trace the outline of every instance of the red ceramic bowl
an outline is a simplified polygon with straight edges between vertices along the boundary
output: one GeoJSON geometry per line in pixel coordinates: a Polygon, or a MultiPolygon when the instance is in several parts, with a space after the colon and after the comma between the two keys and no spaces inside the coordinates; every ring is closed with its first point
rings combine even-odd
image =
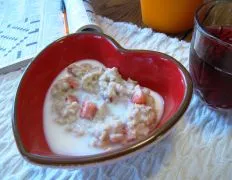
{"type": "Polygon", "coordinates": [[[19,85],[15,99],[13,123],[13,129],[16,142],[20,153],[28,160],[34,163],[48,165],[86,165],[107,162],[112,160],[119,159],[132,153],[144,149],[162,138],[179,120],[186,110],[190,102],[192,94],[192,83],[189,74],[183,66],[173,58],[167,55],[157,52],[148,51],[128,50],[122,48],[112,39],[106,35],[95,33],[88,33],[84,32],[67,36],[56,41],[50,45],[40,53],[28,67],[25,72],[19,85]],[[163,96],[165,103],[165,108],[163,116],[156,130],[145,139],[133,144],[120,149],[96,155],[74,157],[58,155],[51,151],[46,141],[43,129],[43,105],[47,91],[55,77],[66,67],[74,62],[83,59],[95,59],[101,62],[107,67],[117,67],[124,78],[130,78],[139,82],[140,85],[154,90],[163,96]]]}

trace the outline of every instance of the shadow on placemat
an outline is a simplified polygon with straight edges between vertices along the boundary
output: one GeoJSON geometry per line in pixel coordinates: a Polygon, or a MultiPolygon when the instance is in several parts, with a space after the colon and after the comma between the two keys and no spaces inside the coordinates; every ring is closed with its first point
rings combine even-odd
{"type": "Polygon", "coordinates": [[[191,103],[187,112],[186,113],[186,117],[185,121],[186,131],[188,131],[190,135],[191,134],[192,134],[192,138],[197,142],[200,147],[200,145],[205,146],[210,146],[210,143],[215,143],[220,141],[221,140],[226,141],[223,143],[226,143],[227,138],[231,139],[232,127],[232,110],[218,110],[208,106],[205,102],[203,102],[199,96],[194,93],[191,103]]]}

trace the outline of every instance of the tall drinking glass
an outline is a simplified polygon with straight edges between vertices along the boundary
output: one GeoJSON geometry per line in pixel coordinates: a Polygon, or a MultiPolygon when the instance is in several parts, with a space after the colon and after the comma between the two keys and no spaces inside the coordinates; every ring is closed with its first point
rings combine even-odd
{"type": "Polygon", "coordinates": [[[211,1],[204,4],[196,10],[195,19],[195,24],[194,33],[191,44],[190,55],[190,72],[194,83],[195,89],[202,99],[209,105],[216,108],[232,109],[232,1],[225,1],[222,0],[218,1],[211,1]]]}
{"type": "Polygon", "coordinates": [[[193,26],[194,13],[198,6],[202,4],[204,0],[140,0],[142,16],[143,23],[153,28],[158,31],[162,32],[171,33],[180,33],[192,28],[193,26]]]}

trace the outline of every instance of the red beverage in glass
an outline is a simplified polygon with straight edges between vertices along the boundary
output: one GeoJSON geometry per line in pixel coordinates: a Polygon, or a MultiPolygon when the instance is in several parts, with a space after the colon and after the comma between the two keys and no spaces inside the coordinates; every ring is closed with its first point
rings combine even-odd
{"type": "MultiPolygon", "coordinates": [[[[191,45],[189,63],[190,67],[190,73],[193,80],[194,86],[198,93],[207,104],[216,108],[221,108],[232,109],[232,25],[227,23],[224,25],[219,23],[215,24],[215,19],[219,14],[217,9],[215,9],[219,4],[221,9],[223,7],[219,1],[213,1],[215,2],[206,3],[209,9],[205,9],[201,10],[204,6],[204,5],[197,11],[195,19],[195,29],[191,45]],[[213,10],[213,17],[207,19],[206,15],[208,16],[213,10]],[[209,4],[212,3],[212,6],[209,4]],[[212,25],[210,24],[212,21],[212,25]]],[[[229,6],[224,3],[224,7],[232,7],[232,3],[228,1],[229,6]]],[[[228,17],[232,20],[232,16],[228,17]]]]}
{"type": "MultiPolygon", "coordinates": [[[[202,56],[200,58],[194,47],[191,47],[190,54],[190,71],[195,87],[207,103],[212,106],[222,108],[232,108],[232,46],[221,46],[216,43],[210,39],[203,37],[200,41],[202,42],[200,53],[202,56]]],[[[232,44],[232,27],[210,27],[206,30],[224,41],[232,44]]]]}

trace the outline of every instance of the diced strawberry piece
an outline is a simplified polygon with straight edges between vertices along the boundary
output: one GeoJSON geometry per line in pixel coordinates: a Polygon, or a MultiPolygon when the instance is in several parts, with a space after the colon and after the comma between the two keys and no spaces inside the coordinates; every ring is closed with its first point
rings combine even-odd
{"type": "Polygon", "coordinates": [[[69,102],[79,102],[76,96],[72,95],[68,95],[65,100],[69,102]]]}
{"type": "Polygon", "coordinates": [[[136,104],[146,104],[146,95],[141,91],[136,91],[133,95],[131,101],[136,104]]]}
{"type": "Polygon", "coordinates": [[[97,111],[97,107],[94,103],[85,101],[82,105],[81,111],[80,113],[80,117],[83,118],[91,120],[93,119],[97,111]]]}
{"type": "Polygon", "coordinates": [[[111,96],[109,99],[110,102],[113,102],[113,98],[111,96]]]}
{"type": "Polygon", "coordinates": [[[127,136],[127,141],[130,142],[135,140],[136,139],[136,135],[133,133],[128,133],[127,136]]]}
{"type": "Polygon", "coordinates": [[[112,143],[119,143],[123,141],[124,139],[124,135],[122,134],[111,134],[109,138],[112,143]]]}
{"type": "Polygon", "coordinates": [[[69,85],[71,87],[69,88],[76,89],[78,88],[78,84],[76,80],[74,78],[70,77],[68,77],[67,79],[66,77],[66,81],[69,85]]]}

